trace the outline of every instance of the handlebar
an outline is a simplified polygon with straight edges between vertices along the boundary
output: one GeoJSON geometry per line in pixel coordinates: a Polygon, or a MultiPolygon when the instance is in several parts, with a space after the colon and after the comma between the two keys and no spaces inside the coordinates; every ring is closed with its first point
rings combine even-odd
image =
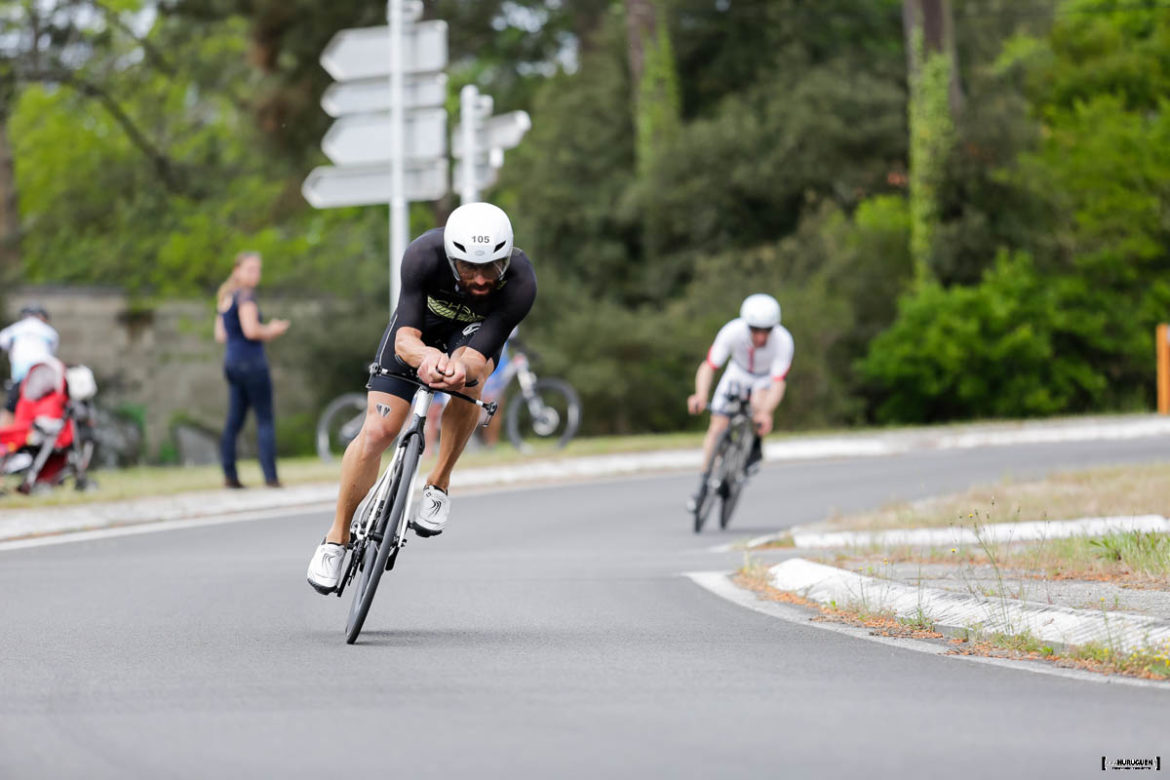
{"type": "MultiPolygon", "coordinates": [[[[498,409],[498,402],[485,402],[455,390],[438,388],[430,386],[418,379],[416,370],[395,356],[397,360],[411,372],[407,375],[390,371],[376,363],[370,364],[369,369],[371,374],[394,377],[428,390],[435,393],[443,393],[469,402],[487,411],[489,421],[498,409]]],[[[474,387],[479,383],[476,378],[464,384],[465,388],[474,387]]]]}

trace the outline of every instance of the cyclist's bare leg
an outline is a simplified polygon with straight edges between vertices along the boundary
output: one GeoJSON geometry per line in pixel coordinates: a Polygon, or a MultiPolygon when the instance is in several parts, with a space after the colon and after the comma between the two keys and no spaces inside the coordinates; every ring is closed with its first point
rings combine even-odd
{"type": "MultiPolygon", "coordinates": [[[[453,468],[479,422],[481,411],[479,407],[457,398],[451,398],[448,402],[442,416],[438,460],[425,482],[447,492],[453,468]]],[[[462,393],[477,400],[481,397],[483,385],[494,369],[494,362],[489,359],[486,363],[478,382],[475,386],[462,389],[462,393]]],[[[463,348],[452,354],[457,358],[463,348]]]]}
{"type": "Polygon", "coordinates": [[[710,417],[709,427],[703,443],[703,460],[702,473],[707,473],[710,467],[711,458],[717,441],[719,436],[729,427],[730,417],[722,414],[712,413],[710,417]]]}
{"type": "Polygon", "coordinates": [[[377,479],[382,454],[393,443],[410,411],[410,402],[392,394],[370,391],[367,400],[367,412],[360,432],[346,449],[342,462],[339,494],[334,521],[326,536],[327,541],[342,544],[348,542],[350,521],[359,504],[377,479]]]}

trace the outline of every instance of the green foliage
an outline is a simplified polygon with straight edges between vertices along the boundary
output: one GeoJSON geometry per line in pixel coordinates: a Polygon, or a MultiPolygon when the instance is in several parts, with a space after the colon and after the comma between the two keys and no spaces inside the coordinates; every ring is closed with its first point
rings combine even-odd
{"type": "Polygon", "coordinates": [[[876,409],[880,421],[932,422],[957,418],[1007,418],[1091,409],[1107,391],[1107,377],[1075,347],[1080,346],[1082,317],[1067,310],[1067,292],[1051,285],[1040,275],[1028,254],[1003,255],[978,286],[945,288],[931,281],[900,300],[897,322],[874,340],[861,368],[885,397],[876,409]]]}

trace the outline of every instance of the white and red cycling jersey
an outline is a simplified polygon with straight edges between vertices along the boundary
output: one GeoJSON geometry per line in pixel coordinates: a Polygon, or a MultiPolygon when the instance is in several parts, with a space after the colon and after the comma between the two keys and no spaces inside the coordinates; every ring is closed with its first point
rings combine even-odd
{"type": "Polygon", "coordinates": [[[742,318],[736,318],[721,328],[708,352],[707,363],[716,371],[731,360],[716,389],[711,402],[711,409],[714,413],[727,414],[730,400],[734,397],[744,398],[753,392],[763,390],[774,383],[786,380],[794,355],[794,341],[789,331],[781,325],[774,326],[764,346],[757,348],[753,345],[750,328],[742,318]]]}

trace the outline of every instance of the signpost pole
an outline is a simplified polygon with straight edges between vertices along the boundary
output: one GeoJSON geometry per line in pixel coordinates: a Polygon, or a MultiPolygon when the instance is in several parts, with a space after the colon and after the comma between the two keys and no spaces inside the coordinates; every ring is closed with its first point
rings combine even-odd
{"type": "Polygon", "coordinates": [[[476,86],[470,84],[463,87],[460,94],[460,124],[463,161],[460,189],[461,204],[476,202],[480,199],[475,164],[476,157],[477,121],[477,114],[479,110],[479,92],[476,86]]]}
{"type": "Polygon", "coordinates": [[[390,152],[391,186],[389,237],[390,252],[389,271],[390,309],[391,317],[396,308],[401,275],[400,271],[408,229],[408,209],[405,194],[404,154],[405,148],[404,64],[403,50],[404,32],[403,0],[388,0],[387,10],[390,40],[390,152]]]}

